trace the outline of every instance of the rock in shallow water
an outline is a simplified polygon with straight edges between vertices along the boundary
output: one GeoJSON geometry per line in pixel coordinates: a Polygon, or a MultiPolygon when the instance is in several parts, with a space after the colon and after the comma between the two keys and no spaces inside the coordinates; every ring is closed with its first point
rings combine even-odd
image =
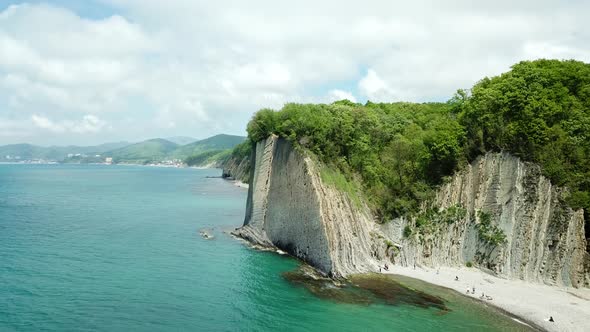
{"type": "Polygon", "coordinates": [[[214,238],[214,236],[212,235],[210,230],[203,229],[199,231],[200,236],[207,240],[210,240],[214,238]]]}
{"type": "Polygon", "coordinates": [[[293,284],[298,286],[302,286],[319,298],[341,303],[345,303],[365,305],[377,304],[398,305],[411,305],[427,309],[434,308],[442,310],[438,313],[443,314],[449,311],[442,299],[407,287],[399,283],[389,276],[376,274],[361,274],[350,276],[350,281],[340,282],[320,275],[310,267],[306,266],[302,266],[296,270],[283,273],[283,277],[293,284]]]}

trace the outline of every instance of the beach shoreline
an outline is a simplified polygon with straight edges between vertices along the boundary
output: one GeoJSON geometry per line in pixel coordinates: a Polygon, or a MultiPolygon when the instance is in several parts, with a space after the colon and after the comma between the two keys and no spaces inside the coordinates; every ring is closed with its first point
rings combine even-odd
{"type": "Polygon", "coordinates": [[[581,289],[552,286],[525,282],[520,280],[509,280],[496,277],[475,268],[463,268],[441,267],[439,269],[429,268],[395,266],[390,266],[389,271],[382,271],[382,273],[400,275],[420,280],[457,291],[459,293],[481,301],[487,305],[497,308],[525,324],[548,331],[590,331],[590,289],[585,288],[581,289]],[[482,293],[492,297],[492,300],[480,299],[482,293]],[[467,289],[472,290],[475,286],[475,294],[467,293],[467,289]],[[554,322],[547,321],[550,316],[554,317],[554,322]],[[458,282],[455,277],[459,278],[458,282]]]}

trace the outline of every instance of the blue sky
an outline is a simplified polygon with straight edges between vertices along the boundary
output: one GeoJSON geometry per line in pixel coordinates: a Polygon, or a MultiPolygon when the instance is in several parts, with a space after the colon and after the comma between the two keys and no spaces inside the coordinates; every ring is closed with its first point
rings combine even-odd
{"type": "Polygon", "coordinates": [[[247,1],[230,0],[222,2],[178,0],[0,1],[0,144],[27,142],[44,145],[57,144],[92,144],[122,140],[135,141],[152,137],[187,136],[202,138],[219,133],[244,134],[246,123],[255,111],[264,107],[279,108],[286,102],[330,102],[344,98],[363,103],[367,101],[445,101],[459,88],[468,88],[480,79],[507,71],[512,64],[522,60],[542,58],[575,59],[590,62],[590,33],[586,22],[590,4],[586,1],[496,1],[492,3],[476,3],[468,0],[393,2],[386,0],[374,0],[355,3],[329,0],[319,2],[308,0],[290,3],[265,0],[247,1]]]}

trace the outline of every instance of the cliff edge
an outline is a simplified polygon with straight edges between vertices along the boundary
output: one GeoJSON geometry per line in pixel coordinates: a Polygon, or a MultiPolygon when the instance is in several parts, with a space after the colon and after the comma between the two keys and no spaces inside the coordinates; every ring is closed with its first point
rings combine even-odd
{"type": "Polygon", "coordinates": [[[381,249],[375,246],[369,231],[374,227],[370,217],[354,207],[349,197],[322,183],[316,163],[310,158],[295,150],[288,141],[273,136],[257,143],[252,160],[249,191],[244,226],[233,233],[238,236],[248,240],[257,245],[279,248],[305,261],[327,275],[337,278],[354,273],[376,271],[380,262],[372,255],[381,249]]]}
{"type": "Polygon", "coordinates": [[[589,283],[586,269],[588,262],[587,244],[584,235],[584,221],[583,210],[573,211],[565,202],[566,190],[552,185],[549,180],[542,175],[539,167],[531,163],[525,163],[507,153],[489,153],[477,159],[440,188],[433,202],[422,209],[433,209],[448,218],[425,229],[416,226],[416,218],[411,219],[401,218],[381,226],[382,231],[402,246],[399,256],[394,258],[397,263],[405,265],[450,266],[473,265],[482,269],[487,269],[502,277],[549,284],[579,287],[589,283]],[[502,235],[494,242],[485,235],[492,229],[502,235]],[[464,215],[454,216],[446,212],[457,207],[464,209],[464,215]],[[402,229],[413,229],[413,234],[403,234],[402,229]],[[484,227],[484,221],[490,224],[484,227]]]}
{"type": "Polygon", "coordinates": [[[320,164],[293,147],[287,140],[273,136],[258,142],[249,161],[249,191],[244,226],[233,233],[257,245],[279,248],[305,261],[327,275],[337,278],[356,273],[376,271],[386,262],[408,266],[415,264],[433,267],[473,265],[502,277],[541,283],[579,287],[590,284],[590,258],[586,249],[583,211],[570,209],[564,201],[566,190],[554,186],[542,175],[538,166],[521,162],[517,157],[501,153],[489,153],[476,160],[439,189],[434,200],[424,204],[420,213],[406,218],[400,218],[381,225],[375,222],[366,203],[354,204],[349,195],[321,182],[320,164]]]}

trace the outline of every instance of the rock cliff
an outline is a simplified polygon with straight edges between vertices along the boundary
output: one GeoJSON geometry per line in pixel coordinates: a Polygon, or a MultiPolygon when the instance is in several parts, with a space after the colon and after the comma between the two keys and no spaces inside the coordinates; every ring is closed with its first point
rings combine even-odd
{"type": "Polygon", "coordinates": [[[248,183],[250,179],[250,164],[251,157],[243,158],[239,157],[232,156],[215,167],[222,168],[222,177],[228,179],[233,179],[244,183],[248,183]]]}
{"type": "Polygon", "coordinates": [[[255,148],[251,170],[249,191],[244,226],[233,233],[261,246],[275,246],[307,262],[329,276],[339,278],[353,273],[375,271],[378,267],[378,262],[372,254],[378,250],[369,231],[374,227],[371,218],[354,207],[350,199],[336,190],[322,184],[317,166],[312,159],[293,149],[290,143],[274,136],[258,143],[255,148]]]}
{"type": "Polygon", "coordinates": [[[448,266],[461,266],[469,262],[480,268],[490,270],[503,277],[556,285],[581,286],[590,282],[588,270],[590,258],[586,250],[583,211],[574,211],[564,203],[565,190],[554,186],[541,174],[539,167],[507,154],[491,153],[481,157],[456,175],[439,189],[434,200],[423,205],[422,212],[415,216],[397,219],[382,225],[375,223],[366,204],[354,204],[349,196],[322,182],[320,174],[321,165],[312,158],[292,147],[288,141],[273,136],[256,144],[250,163],[250,185],[244,226],[233,233],[258,245],[279,248],[303,260],[331,277],[344,277],[350,274],[377,270],[386,261],[401,265],[448,266]],[[492,243],[485,237],[489,229],[499,232],[501,241],[492,243]]]}
{"type": "Polygon", "coordinates": [[[440,222],[426,231],[420,231],[416,226],[416,220],[401,218],[381,227],[382,231],[394,241],[401,244],[402,249],[395,262],[405,265],[448,266],[464,265],[469,262],[481,268],[489,269],[501,276],[535,282],[579,287],[584,285],[588,277],[584,269],[587,258],[583,210],[574,211],[564,203],[565,190],[554,186],[542,175],[539,167],[530,163],[525,163],[510,154],[490,153],[479,158],[440,188],[434,201],[423,209],[431,208],[447,212],[449,208],[460,206],[465,209],[465,215],[448,222],[440,222]],[[495,246],[483,241],[478,226],[482,223],[480,211],[488,214],[491,223],[505,235],[505,240],[495,246]],[[407,227],[415,232],[407,237],[399,231],[407,227]]]}

